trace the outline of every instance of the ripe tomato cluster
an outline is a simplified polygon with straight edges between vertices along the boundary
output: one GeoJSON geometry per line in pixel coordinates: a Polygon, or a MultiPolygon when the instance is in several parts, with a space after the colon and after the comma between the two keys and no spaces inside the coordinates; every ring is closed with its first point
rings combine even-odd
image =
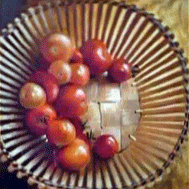
{"type": "Polygon", "coordinates": [[[92,149],[100,157],[105,159],[111,157],[118,152],[118,144],[114,137],[110,135],[103,135],[97,138],[93,145],[91,142],[83,132],[84,128],[80,119],[80,117],[88,111],[88,100],[83,88],[87,84],[91,77],[95,77],[108,70],[108,75],[114,82],[121,82],[127,80],[130,76],[131,71],[129,66],[123,58],[113,59],[108,52],[105,45],[102,41],[95,39],[88,40],[80,49],[75,49],[69,37],[59,33],[54,33],[44,38],[40,43],[39,47],[42,57],[40,61],[40,68],[35,71],[30,77],[28,81],[24,84],[20,90],[19,98],[22,106],[27,109],[25,119],[27,127],[30,131],[32,133],[38,136],[46,134],[49,144],[57,148],[58,149],[57,158],[60,165],[67,169],[76,171],[86,167],[90,161],[92,149]]]}

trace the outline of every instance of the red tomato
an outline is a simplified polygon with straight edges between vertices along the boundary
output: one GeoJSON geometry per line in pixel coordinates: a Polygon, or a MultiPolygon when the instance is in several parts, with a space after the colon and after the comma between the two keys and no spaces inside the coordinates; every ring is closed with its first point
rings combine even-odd
{"type": "Polygon", "coordinates": [[[76,138],[74,142],[62,149],[58,152],[58,161],[60,165],[69,170],[73,171],[77,171],[84,168],[89,164],[91,157],[90,151],[88,146],[83,140],[76,138]]]}
{"type": "Polygon", "coordinates": [[[70,81],[70,83],[73,83],[74,84],[83,86],[87,84],[90,79],[90,72],[88,66],[85,65],[81,63],[74,63],[76,64],[71,64],[72,74],[70,81]]]}
{"type": "Polygon", "coordinates": [[[74,49],[73,52],[70,62],[73,63],[82,63],[83,61],[83,55],[81,53],[79,49],[74,49]]]}
{"type": "Polygon", "coordinates": [[[53,107],[47,104],[44,105],[39,107],[28,111],[26,114],[26,123],[31,132],[37,135],[42,135],[46,133],[47,125],[48,125],[48,121],[52,121],[52,120],[56,119],[57,115],[55,109],[54,111],[53,107]]]}
{"type": "Polygon", "coordinates": [[[48,140],[49,143],[58,147],[61,147],[69,145],[75,140],[76,134],[76,130],[73,124],[67,119],[64,119],[60,120],[53,120],[49,122],[48,123],[47,132],[46,132],[48,140]]]}
{"type": "Polygon", "coordinates": [[[82,124],[80,119],[75,117],[73,118],[68,118],[71,123],[73,124],[76,129],[76,135],[81,134],[79,133],[83,133],[84,127],[82,124]]]}
{"type": "Polygon", "coordinates": [[[131,76],[131,69],[129,65],[127,63],[123,58],[119,58],[119,59],[114,60],[111,67],[109,68],[108,73],[109,77],[115,81],[118,82],[122,82],[128,80],[131,76]]]}
{"type": "Polygon", "coordinates": [[[94,76],[95,76],[105,71],[111,66],[112,60],[111,56],[110,55],[107,51],[105,44],[101,41],[97,39],[91,39],[84,43],[81,48],[81,52],[83,56],[83,61],[89,66],[91,75],[94,76]]]}
{"type": "Polygon", "coordinates": [[[81,120],[78,118],[73,118],[69,119],[76,129],[76,137],[85,141],[88,145],[90,149],[92,148],[92,144],[88,137],[87,138],[86,134],[83,133],[84,129],[84,125],[83,127],[81,120]]]}
{"type": "Polygon", "coordinates": [[[37,84],[42,86],[46,93],[47,99],[48,102],[50,103],[54,102],[54,101],[56,98],[58,94],[59,90],[58,84],[56,78],[50,73],[44,70],[40,70],[42,71],[37,71],[32,74],[29,80],[29,81],[37,83],[37,84]]]}
{"type": "Polygon", "coordinates": [[[78,117],[84,114],[88,110],[88,106],[86,94],[85,93],[81,87],[74,85],[66,85],[68,86],[64,86],[60,89],[59,94],[54,104],[54,107],[60,117],[78,117]]]}
{"type": "Polygon", "coordinates": [[[25,83],[20,90],[19,97],[20,102],[23,107],[28,108],[36,108],[45,104],[46,100],[46,94],[43,88],[39,85],[35,83],[29,82],[27,83],[25,83]]]}
{"type": "Polygon", "coordinates": [[[66,36],[60,33],[53,33],[55,34],[51,34],[45,38],[44,38],[40,44],[40,50],[45,59],[50,62],[53,62],[61,59],[66,62],[71,58],[73,50],[73,46],[70,39],[66,36]]]}
{"type": "Polygon", "coordinates": [[[69,82],[71,77],[71,73],[72,73],[70,65],[62,60],[58,60],[58,61],[53,62],[50,66],[48,70],[51,74],[52,73],[57,80],[60,85],[63,84],[65,84],[69,82]]]}
{"type": "Polygon", "coordinates": [[[111,158],[114,154],[118,153],[119,148],[118,143],[115,138],[111,135],[103,135],[99,136],[96,140],[94,144],[94,152],[100,157],[104,159],[111,158]]]}

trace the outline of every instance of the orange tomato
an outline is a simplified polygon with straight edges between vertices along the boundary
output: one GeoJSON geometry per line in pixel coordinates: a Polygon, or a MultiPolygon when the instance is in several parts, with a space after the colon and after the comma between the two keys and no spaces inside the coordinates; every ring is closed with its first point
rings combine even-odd
{"type": "Polygon", "coordinates": [[[20,90],[19,97],[20,102],[23,107],[28,108],[36,108],[45,104],[46,100],[46,94],[43,88],[39,85],[35,83],[29,82],[27,83],[25,83],[20,90]]]}
{"type": "Polygon", "coordinates": [[[42,40],[39,47],[41,52],[43,56],[47,61],[51,62],[62,59],[62,60],[66,62],[71,58],[73,50],[73,46],[71,40],[66,36],[60,33],[53,33],[55,34],[51,34],[42,40]]]}
{"type": "Polygon", "coordinates": [[[71,83],[82,86],[86,85],[90,79],[90,72],[88,66],[81,63],[74,63],[76,64],[71,64],[72,75],[70,81],[71,83]]]}
{"type": "Polygon", "coordinates": [[[74,142],[62,149],[58,152],[58,161],[60,165],[69,170],[73,171],[77,171],[84,168],[89,164],[91,157],[90,151],[89,147],[83,140],[76,138],[74,142]]]}
{"type": "Polygon", "coordinates": [[[61,86],[61,84],[65,84],[69,82],[70,80],[72,71],[70,65],[62,60],[58,60],[54,62],[50,65],[50,66],[48,70],[51,74],[52,73],[57,80],[57,81],[61,86]]]}
{"type": "Polygon", "coordinates": [[[60,120],[60,119],[58,120],[53,120],[49,122],[48,123],[47,131],[46,133],[48,140],[49,143],[58,147],[62,147],[71,144],[75,139],[76,135],[76,131],[74,126],[69,120],[65,119],[60,120]]]}

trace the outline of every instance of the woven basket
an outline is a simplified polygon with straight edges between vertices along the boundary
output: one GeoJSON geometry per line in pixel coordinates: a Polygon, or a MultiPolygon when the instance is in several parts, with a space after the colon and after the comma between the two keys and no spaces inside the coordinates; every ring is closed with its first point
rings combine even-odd
{"type": "Polygon", "coordinates": [[[6,28],[2,30],[1,40],[0,69],[0,93],[1,113],[0,117],[1,125],[1,161],[9,160],[10,164],[8,168],[9,172],[16,172],[19,178],[26,177],[29,184],[36,185],[40,188],[135,188],[153,187],[155,181],[160,181],[164,172],[174,158],[184,139],[188,129],[188,73],[186,60],[178,47],[178,43],[173,41],[174,35],[164,25],[151,14],[142,9],[138,9],[135,5],[129,5],[125,3],[111,2],[80,1],[64,2],[58,1],[54,4],[45,4],[30,8],[6,28]],[[100,128],[102,133],[110,132],[115,134],[122,150],[110,160],[105,161],[93,159],[90,165],[83,171],[75,173],[68,173],[57,166],[52,160],[51,151],[44,136],[36,138],[28,133],[23,122],[24,110],[20,105],[18,99],[18,93],[22,85],[26,82],[30,75],[35,69],[35,59],[38,55],[38,42],[45,36],[53,32],[62,32],[71,38],[76,47],[80,47],[83,42],[91,38],[102,39],[107,45],[108,50],[113,56],[126,58],[131,64],[135,73],[132,79],[122,84],[111,84],[102,78],[91,80],[85,89],[89,98],[91,115],[87,123],[93,133],[100,128]]]}

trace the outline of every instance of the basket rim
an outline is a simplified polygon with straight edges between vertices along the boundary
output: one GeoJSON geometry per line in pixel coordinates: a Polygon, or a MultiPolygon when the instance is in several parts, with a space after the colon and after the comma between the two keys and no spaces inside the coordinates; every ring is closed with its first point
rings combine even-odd
{"type": "MultiPolygon", "coordinates": [[[[163,164],[162,168],[156,170],[154,174],[149,176],[145,179],[138,183],[132,183],[132,188],[136,188],[144,185],[150,182],[155,181],[155,178],[162,176],[165,170],[169,167],[171,163],[175,158],[176,155],[179,151],[186,137],[188,131],[189,113],[189,89],[188,85],[189,81],[189,72],[187,67],[188,61],[184,56],[184,50],[178,46],[181,45],[174,40],[174,34],[169,31],[169,26],[163,26],[162,21],[156,18],[154,14],[150,13],[143,8],[139,8],[134,4],[129,4],[124,1],[119,2],[115,0],[110,1],[106,0],[99,1],[95,0],[73,0],[69,1],[57,0],[59,1],[48,3],[48,2],[34,6],[35,14],[37,14],[39,8],[42,8],[44,10],[51,8],[54,8],[58,6],[66,6],[64,5],[70,6],[75,3],[79,4],[82,3],[96,3],[111,4],[114,6],[118,6],[125,9],[129,9],[142,15],[146,17],[154,24],[159,28],[168,41],[179,60],[182,68],[183,76],[183,84],[186,96],[186,104],[185,113],[184,126],[176,144],[175,145],[173,151],[169,155],[168,159],[163,164]]],[[[25,170],[23,166],[15,170],[16,172],[20,171],[27,174],[27,179],[32,178],[35,180],[33,184],[46,184],[50,186],[55,187],[59,189],[64,186],[58,185],[54,186],[49,180],[41,179],[40,177],[34,178],[32,173],[25,170]]],[[[13,33],[13,30],[16,26],[17,18],[22,22],[25,22],[19,13],[20,16],[15,18],[13,23],[10,23],[4,28],[0,31],[0,38],[5,38],[13,33]]],[[[9,154],[7,150],[3,146],[3,142],[1,134],[1,128],[0,131],[0,156],[6,156],[6,160],[15,167],[19,166],[17,165],[9,154]]],[[[29,18],[32,16],[29,11],[32,7],[24,7],[22,12],[26,13],[29,18]]],[[[86,187],[76,187],[80,189],[84,189],[86,187]]],[[[69,186],[65,186],[66,188],[74,188],[69,186]]],[[[0,127],[2,124],[0,119],[0,121],[0,127]]],[[[91,189],[93,188],[88,188],[91,189]]]]}

